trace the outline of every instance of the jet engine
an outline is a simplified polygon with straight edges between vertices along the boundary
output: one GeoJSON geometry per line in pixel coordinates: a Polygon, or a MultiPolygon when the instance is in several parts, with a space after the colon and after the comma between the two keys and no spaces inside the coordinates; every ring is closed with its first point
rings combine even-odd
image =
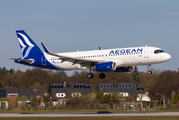
{"type": "Polygon", "coordinates": [[[96,65],[94,68],[96,71],[102,71],[100,72],[111,71],[115,71],[116,70],[116,66],[115,62],[104,62],[106,63],[101,63],[96,65]]]}

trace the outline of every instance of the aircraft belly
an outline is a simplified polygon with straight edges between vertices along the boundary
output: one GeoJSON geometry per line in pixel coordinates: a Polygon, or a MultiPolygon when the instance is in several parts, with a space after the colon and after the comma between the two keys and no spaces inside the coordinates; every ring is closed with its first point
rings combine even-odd
{"type": "Polygon", "coordinates": [[[123,62],[123,66],[133,66],[137,64],[138,64],[138,60],[137,59],[133,57],[134,58],[127,58],[123,59],[124,63],[123,62]]]}
{"type": "Polygon", "coordinates": [[[86,69],[86,67],[81,67],[81,65],[79,64],[73,64],[70,62],[65,62],[57,64],[56,63],[57,66],[68,70],[77,70],[86,69]]]}

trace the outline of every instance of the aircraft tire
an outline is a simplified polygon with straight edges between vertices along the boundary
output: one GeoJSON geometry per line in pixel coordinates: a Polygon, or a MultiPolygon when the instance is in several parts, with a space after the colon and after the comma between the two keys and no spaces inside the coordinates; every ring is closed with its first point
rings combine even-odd
{"type": "Polygon", "coordinates": [[[152,75],[152,71],[148,71],[148,74],[151,75],[152,75]]]}
{"type": "Polygon", "coordinates": [[[93,74],[92,73],[88,73],[87,76],[88,79],[92,79],[93,78],[93,74]]]}
{"type": "Polygon", "coordinates": [[[102,79],[103,79],[107,76],[103,73],[101,73],[100,75],[99,73],[99,78],[102,79]]]}

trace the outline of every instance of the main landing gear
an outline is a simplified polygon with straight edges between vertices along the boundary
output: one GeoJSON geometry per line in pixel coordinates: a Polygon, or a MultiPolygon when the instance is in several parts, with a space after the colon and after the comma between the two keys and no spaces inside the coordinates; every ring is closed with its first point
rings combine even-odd
{"type": "Polygon", "coordinates": [[[90,79],[94,78],[93,77],[93,74],[91,72],[91,67],[88,74],[87,73],[87,78],[90,79]]]}
{"type": "Polygon", "coordinates": [[[93,74],[92,73],[88,73],[87,76],[88,79],[92,79],[93,78],[93,74]]]}
{"type": "Polygon", "coordinates": [[[151,75],[152,75],[152,72],[150,67],[151,65],[146,66],[148,67],[148,74],[151,75]]]}
{"type": "MultiPolygon", "coordinates": [[[[94,78],[93,77],[93,72],[92,74],[91,72],[87,74],[87,78],[90,79],[94,78]]],[[[102,79],[103,79],[107,76],[103,73],[101,73],[100,75],[99,73],[99,78],[102,79]]]]}
{"type": "MultiPolygon", "coordinates": [[[[94,78],[93,77],[93,73],[91,73],[91,67],[90,70],[88,74],[87,73],[87,78],[90,79],[94,78]]],[[[99,78],[102,79],[103,79],[107,76],[103,73],[101,73],[100,75],[99,73],[99,78]]]]}
{"type": "Polygon", "coordinates": [[[99,74],[99,78],[102,79],[104,79],[106,75],[104,73],[100,73],[102,74],[99,74]]]}
{"type": "MultiPolygon", "coordinates": [[[[93,73],[89,72],[91,73],[89,73],[86,75],[88,79],[92,79],[93,77],[93,73]]],[[[103,73],[101,73],[100,75],[99,73],[99,78],[102,79],[103,79],[107,76],[103,73]]]]}

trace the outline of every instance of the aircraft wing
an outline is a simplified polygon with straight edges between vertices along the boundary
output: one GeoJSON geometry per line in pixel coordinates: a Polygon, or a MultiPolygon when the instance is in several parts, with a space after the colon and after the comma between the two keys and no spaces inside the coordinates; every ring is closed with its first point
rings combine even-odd
{"type": "Polygon", "coordinates": [[[66,61],[71,62],[74,64],[80,64],[83,68],[84,66],[87,67],[91,67],[99,63],[105,62],[105,61],[88,59],[81,59],[67,56],[56,54],[49,51],[46,46],[42,43],[41,43],[46,53],[53,56],[60,57],[58,58],[62,60],[62,62],[66,61]]]}

